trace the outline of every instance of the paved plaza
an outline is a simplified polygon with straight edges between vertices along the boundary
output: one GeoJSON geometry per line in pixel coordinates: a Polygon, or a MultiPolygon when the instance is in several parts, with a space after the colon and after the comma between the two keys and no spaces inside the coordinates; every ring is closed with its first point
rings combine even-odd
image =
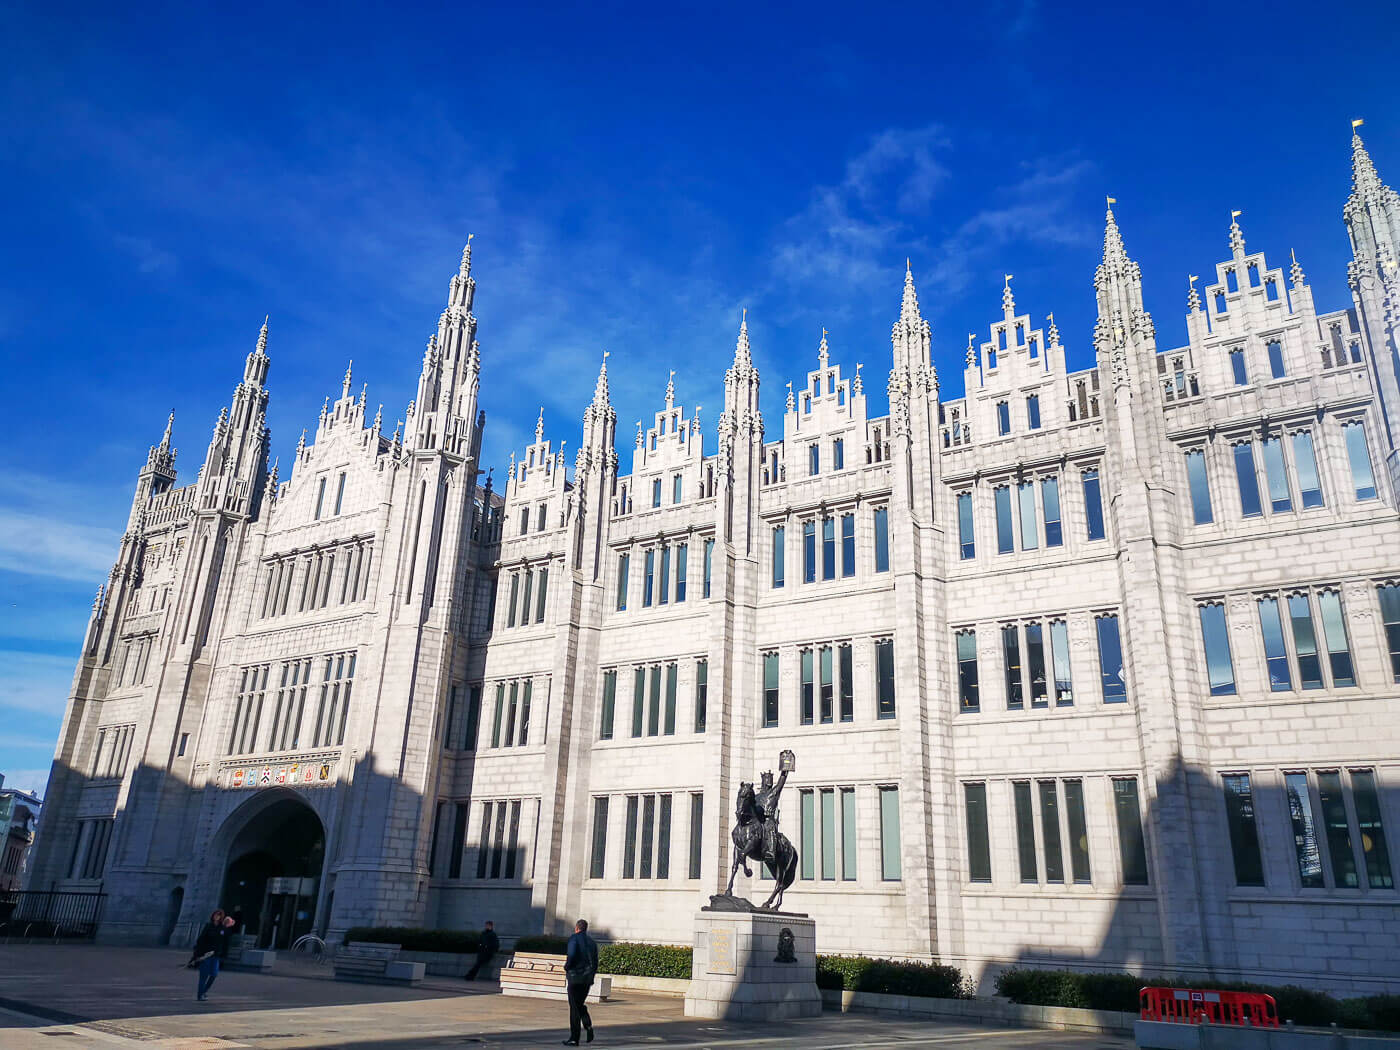
{"type": "MultiPolygon", "coordinates": [[[[80,946],[0,945],[0,1045],[7,1050],[66,1050],[120,1046],[196,1050],[352,1047],[356,1050],[473,1047],[543,1047],[559,1045],[568,1025],[566,1003],[500,996],[494,983],[432,978],[413,989],[334,982],[323,969],[278,962],[282,972],[270,975],[226,971],[219,976],[207,1004],[194,1002],[194,973],[181,968],[186,955],[178,950],[80,946]]],[[[656,1047],[802,1047],[806,1050],[834,1050],[841,1047],[961,1047],[994,1050],[1046,1047],[1069,1050],[1121,1050],[1133,1044],[1121,1037],[1049,1031],[987,1028],[829,1012],[810,1020],[752,1026],[686,1019],[679,999],[624,993],[593,1009],[599,1048],[656,1047]]]]}

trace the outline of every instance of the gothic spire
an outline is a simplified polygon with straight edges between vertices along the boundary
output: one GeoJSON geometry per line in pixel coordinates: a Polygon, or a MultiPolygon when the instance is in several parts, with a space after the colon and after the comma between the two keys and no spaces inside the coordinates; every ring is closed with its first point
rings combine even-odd
{"type": "Polygon", "coordinates": [[[829,349],[827,337],[827,330],[823,327],[822,335],[818,350],[819,362],[820,367],[824,369],[828,367],[829,363],[829,349]]]}
{"type": "Polygon", "coordinates": [[[1304,273],[1296,258],[1296,253],[1290,248],[1291,265],[1290,268],[1290,279],[1292,284],[1295,288],[1300,287],[1304,283],[1305,277],[1304,273]]]}
{"type": "Polygon", "coordinates": [[[746,317],[747,312],[746,307],[743,312],[738,338],[736,344],[735,354],[733,363],[735,368],[748,368],[752,366],[751,350],[749,341],[746,317]]]}
{"type": "Polygon", "coordinates": [[[610,353],[605,349],[599,374],[595,386],[595,392],[593,402],[594,406],[601,409],[610,406],[610,398],[607,368],[607,359],[610,353]]]}
{"type": "Polygon", "coordinates": [[[169,451],[173,430],[173,423],[175,416],[173,408],[169,415],[167,422],[159,448],[163,452],[169,451]]]}
{"type": "Polygon", "coordinates": [[[669,373],[665,396],[665,402],[667,410],[673,409],[675,399],[674,368],[669,373]]]}
{"type": "Polygon", "coordinates": [[[1006,320],[1013,319],[1015,312],[1015,307],[1013,294],[1010,287],[1010,281],[1014,278],[1014,274],[1005,274],[1002,301],[1004,316],[1006,320]]]}
{"type": "Polygon", "coordinates": [[[1193,313],[1201,311],[1201,303],[1198,292],[1195,286],[1195,282],[1200,278],[1196,275],[1188,275],[1188,311],[1193,313]]]}
{"type": "Polygon", "coordinates": [[[544,415],[544,407],[540,406],[539,413],[535,430],[535,442],[539,443],[543,441],[544,423],[543,417],[544,415]]]}
{"type": "Polygon", "coordinates": [[[459,273],[460,277],[467,278],[471,276],[471,257],[472,249],[471,244],[474,234],[469,234],[462,255],[459,273]]]}
{"type": "Polygon", "coordinates": [[[901,322],[908,324],[917,324],[921,319],[918,301],[912,271],[911,262],[907,256],[906,261],[906,272],[900,318],[901,322]]]}
{"type": "Polygon", "coordinates": [[[1241,257],[1245,254],[1245,241],[1237,219],[1242,214],[1240,210],[1231,210],[1230,242],[1231,250],[1234,255],[1241,257]]]}
{"type": "Polygon", "coordinates": [[[268,326],[268,318],[266,314],[254,350],[246,358],[244,381],[262,386],[266,378],[269,366],[269,358],[267,354],[268,326]]]}
{"type": "Polygon", "coordinates": [[[353,358],[348,363],[343,379],[342,392],[342,398],[348,398],[352,381],[353,358]]]}
{"type": "Polygon", "coordinates": [[[1111,205],[1116,202],[1116,198],[1109,197],[1106,215],[1106,226],[1104,239],[1103,260],[1103,267],[1112,270],[1121,270],[1128,262],[1127,254],[1116,221],[1111,205]]]}
{"type": "Polygon", "coordinates": [[[266,356],[268,333],[268,322],[271,315],[265,315],[265,319],[261,327],[255,351],[259,356],[266,356]]]}
{"type": "Polygon", "coordinates": [[[1051,313],[1046,316],[1049,323],[1048,339],[1050,347],[1056,347],[1060,345],[1060,335],[1059,330],[1054,319],[1054,314],[1051,313]]]}

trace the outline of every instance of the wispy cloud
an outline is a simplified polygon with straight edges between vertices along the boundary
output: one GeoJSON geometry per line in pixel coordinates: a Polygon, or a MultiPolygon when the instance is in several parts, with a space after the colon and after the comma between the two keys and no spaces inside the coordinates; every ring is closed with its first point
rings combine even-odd
{"type": "MultiPolygon", "coordinates": [[[[8,649],[0,650],[0,663],[5,670],[0,676],[0,708],[29,713],[16,721],[20,728],[38,737],[44,737],[32,715],[62,716],[75,670],[77,653],[81,640],[75,638],[71,657],[8,649]]],[[[56,720],[52,730],[58,730],[56,720]]],[[[7,734],[6,745],[11,744],[7,734]]]]}
{"type": "Polygon", "coordinates": [[[138,271],[144,274],[149,274],[164,270],[174,270],[177,261],[174,254],[160,247],[147,238],[120,234],[115,234],[112,239],[116,245],[135,259],[138,271]]]}
{"type": "Polygon", "coordinates": [[[94,506],[102,506],[115,494],[104,486],[84,486],[20,471],[0,470],[0,570],[90,583],[104,579],[116,555],[119,530],[111,526],[92,525],[94,506]]]}

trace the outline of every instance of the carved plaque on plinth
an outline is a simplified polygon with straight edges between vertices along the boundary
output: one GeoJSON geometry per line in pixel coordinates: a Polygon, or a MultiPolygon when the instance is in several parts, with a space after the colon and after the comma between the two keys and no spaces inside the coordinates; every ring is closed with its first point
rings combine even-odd
{"type": "Polygon", "coordinates": [[[709,930],[708,955],[708,973],[724,975],[735,975],[737,971],[733,929],[726,927],[709,930]]]}

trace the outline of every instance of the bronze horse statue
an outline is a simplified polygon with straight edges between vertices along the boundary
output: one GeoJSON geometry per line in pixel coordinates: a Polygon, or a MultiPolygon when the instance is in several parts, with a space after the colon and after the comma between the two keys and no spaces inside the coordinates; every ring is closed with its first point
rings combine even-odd
{"type": "Polygon", "coordinates": [[[731,894],[738,869],[742,865],[746,877],[753,875],[747,861],[751,859],[766,864],[775,877],[775,888],[769,898],[759,907],[763,910],[777,910],[781,905],[784,892],[796,879],[798,855],[791,843],[777,828],[776,812],[778,799],[787,776],[784,770],[777,784],[773,784],[771,773],[764,773],[761,793],[756,794],[752,782],[742,782],[738,794],[736,810],[736,824],[731,835],[734,847],[730,879],[725,894],[731,894]]]}

